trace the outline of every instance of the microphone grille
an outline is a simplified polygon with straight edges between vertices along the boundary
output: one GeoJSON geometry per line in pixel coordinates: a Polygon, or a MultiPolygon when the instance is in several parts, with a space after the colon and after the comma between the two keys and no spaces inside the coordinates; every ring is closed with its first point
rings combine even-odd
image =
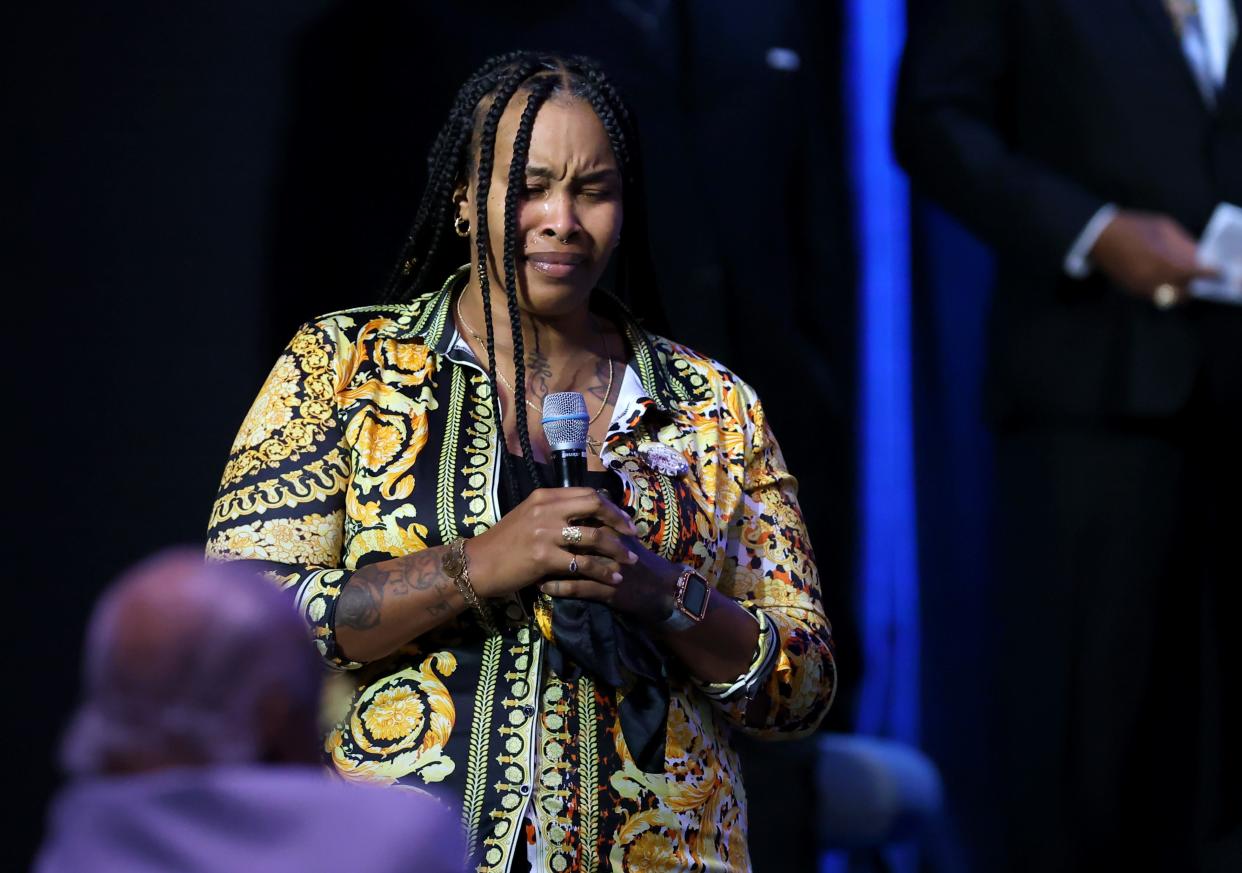
{"type": "Polygon", "coordinates": [[[545,436],[551,450],[556,451],[585,451],[589,420],[585,400],[582,394],[577,392],[555,392],[545,396],[542,407],[542,422],[545,436]]]}

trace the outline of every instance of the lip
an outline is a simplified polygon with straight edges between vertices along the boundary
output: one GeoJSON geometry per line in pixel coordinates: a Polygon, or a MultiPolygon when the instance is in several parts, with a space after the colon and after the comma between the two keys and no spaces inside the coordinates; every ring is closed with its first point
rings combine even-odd
{"type": "Polygon", "coordinates": [[[564,278],[570,276],[587,261],[585,254],[574,252],[529,252],[524,256],[532,268],[551,278],[564,278]]]}
{"type": "Polygon", "coordinates": [[[552,252],[529,252],[525,254],[526,259],[537,263],[579,265],[586,260],[585,254],[574,252],[552,252]]]}

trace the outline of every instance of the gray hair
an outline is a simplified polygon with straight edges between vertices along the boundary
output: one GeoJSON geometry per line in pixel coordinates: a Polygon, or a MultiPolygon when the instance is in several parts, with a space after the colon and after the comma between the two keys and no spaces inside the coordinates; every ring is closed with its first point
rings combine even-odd
{"type": "Polygon", "coordinates": [[[305,626],[276,586],[238,565],[204,562],[200,552],[186,548],[162,552],[127,572],[102,595],[92,614],[85,641],[82,700],[61,745],[61,766],[73,776],[107,772],[119,762],[145,762],[150,765],[246,763],[255,761],[266,753],[260,715],[277,704],[308,713],[312,726],[323,675],[305,626]]]}

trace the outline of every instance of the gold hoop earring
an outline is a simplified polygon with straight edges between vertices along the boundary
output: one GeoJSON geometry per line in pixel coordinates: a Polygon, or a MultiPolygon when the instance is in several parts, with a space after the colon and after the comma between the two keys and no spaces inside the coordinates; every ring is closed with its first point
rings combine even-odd
{"type": "Polygon", "coordinates": [[[454,221],[454,230],[457,236],[464,238],[469,238],[470,225],[468,220],[462,216],[458,216],[454,221]]]}

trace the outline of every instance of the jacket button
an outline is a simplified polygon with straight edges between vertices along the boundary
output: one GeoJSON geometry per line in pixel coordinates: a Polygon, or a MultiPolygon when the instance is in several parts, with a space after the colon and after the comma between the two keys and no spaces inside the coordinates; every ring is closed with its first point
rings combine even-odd
{"type": "Polygon", "coordinates": [[[531,789],[529,785],[524,784],[519,787],[519,793],[523,796],[527,796],[531,793],[531,789]]]}
{"type": "Polygon", "coordinates": [[[522,712],[528,717],[533,716],[535,712],[535,708],[531,705],[527,704],[527,705],[522,706],[522,712]]]}

